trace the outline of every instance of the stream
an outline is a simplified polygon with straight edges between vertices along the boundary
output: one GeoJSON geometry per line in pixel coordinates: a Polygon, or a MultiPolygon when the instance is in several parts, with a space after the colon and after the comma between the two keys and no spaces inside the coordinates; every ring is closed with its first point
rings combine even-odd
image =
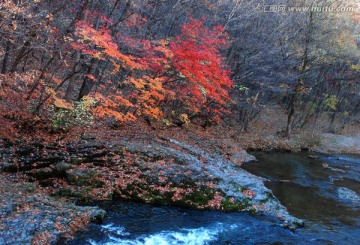
{"type": "Polygon", "coordinates": [[[305,228],[300,228],[293,232],[280,226],[271,217],[260,214],[255,215],[241,212],[227,213],[216,211],[203,211],[122,201],[103,202],[97,204],[109,213],[102,225],[91,224],[87,230],[78,234],[67,244],[195,244],[356,244],[360,244],[360,156],[352,155],[324,155],[313,153],[253,153],[259,161],[246,164],[242,166],[245,170],[269,180],[266,185],[289,211],[292,215],[305,221],[305,228]]]}

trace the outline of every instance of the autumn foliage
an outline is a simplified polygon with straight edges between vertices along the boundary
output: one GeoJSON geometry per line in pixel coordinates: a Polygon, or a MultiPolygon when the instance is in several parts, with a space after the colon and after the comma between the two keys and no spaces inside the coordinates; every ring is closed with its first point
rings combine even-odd
{"type": "Polygon", "coordinates": [[[133,57],[130,55],[125,55],[120,52],[116,43],[115,44],[112,37],[110,34],[110,30],[103,27],[97,29],[99,30],[94,29],[91,24],[85,21],[80,21],[76,23],[76,30],[74,34],[78,38],[77,42],[71,42],[72,48],[80,50],[84,54],[90,55],[95,58],[99,59],[104,60],[108,57],[112,58],[112,62],[117,69],[121,66],[128,67],[132,69],[139,69],[143,68],[140,64],[135,62],[133,57]]]}
{"type": "Polygon", "coordinates": [[[84,1],[80,4],[72,1],[54,3],[50,11],[45,14],[38,12],[41,8],[42,1],[28,2],[16,5],[11,1],[5,1],[0,17],[1,33],[7,41],[0,47],[1,63],[0,99],[1,119],[6,122],[1,133],[6,139],[24,124],[43,122],[50,123],[55,131],[68,129],[73,125],[79,125],[81,114],[88,115],[89,111],[100,119],[112,118],[117,124],[144,119],[148,122],[161,121],[178,124],[188,124],[196,117],[206,118],[207,121],[220,121],[231,101],[228,92],[232,87],[230,74],[219,50],[227,47],[230,39],[222,26],[214,26],[202,19],[187,17],[177,24],[176,34],[159,37],[146,34],[149,22],[144,15],[130,12],[122,19],[117,17],[119,13],[106,13],[100,8],[92,7],[88,1],[84,1]],[[85,105],[88,101],[92,101],[91,105],[85,105]]]}
{"type": "Polygon", "coordinates": [[[225,69],[222,58],[219,52],[219,47],[226,44],[228,36],[224,32],[223,27],[219,26],[214,27],[212,31],[204,26],[204,20],[199,20],[191,19],[190,22],[182,27],[182,36],[177,36],[174,41],[170,43],[170,49],[173,54],[172,64],[179,74],[185,76],[188,81],[187,86],[181,91],[185,94],[191,92],[194,99],[200,102],[208,100],[213,100],[220,104],[225,104],[229,101],[228,89],[232,87],[232,82],[229,77],[229,71],[225,69]]]}
{"type": "Polygon", "coordinates": [[[335,130],[333,123],[339,120],[343,123],[358,121],[359,87],[356,79],[360,71],[357,29],[358,13],[337,13],[329,16],[326,12],[305,16],[283,16],[280,12],[272,16],[260,14],[248,15],[250,9],[254,13],[261,10],[254,1],[244,4],[238,1],[153,1],[125,0],[95,1],[91,0],[23,1],[3,0],[0,5],[0,75],[0,90],[0,94],[12,94],[16,104],[2,95],[0,106],[4,107],[1,117],[8,122],[5,128],[14,128],[17,120],[29,121],[24,114],[31,113],[30,118],[37,116],[43,121],[47,119],[67,124],[66,117],[77,117],[76,113],[63,110],[74,110],[75,104],[85,99],[96,102],[87,109],[101,118],[113,118],[118,123],[142,119],[151,124],[156,120],[167,125],[179,125],[194,123],[208,126],[223,119],[225,114],[232,113],[228,121],[233,121],[245,130],[249,129],[249,124],[258,117],[267,102],[274,100],[284,108],[289,108],[287,130],[317,125],[323,115],[330,118],[329,132],[335,130]],[[13,117],[11,107],[17,107],[21,117],[13,117]],[[331,108],[326,105],[330,97],[334,103],[331,108]],[[344,23],[340,30],[337,23],[344,23]],[[296,91],[300,87],[304,87],[304,91],[296,91]],[[268,21],[274,17],[277,21],[268,21]],[[277,33],[270,30],[282,30],[277,33]]]}
{"type": "Polygon", "coordinates": [[[210,102],[218,106],[212,107],[218,119],[222,112],[219,108],[224,107],[230,100],[228,91],[232,86],[232,82],[229,77],[229,72],[224,65],[219,49],[227,43],[228,37],[221,26],[217,26],[211,29],[204,26],[204,19],[200,20],[190,18],[190,22],[182,26],[180,35],[168,40],[137,40],[128,36],[119,35],[119,46],[115,42],[106,26],[100,27],[96,30],[91,24],[80,20],[76,25],[75,37],[70,41],[70,45],[73,49],[78,50],[92,58],[102,60],[109,59],[113,66],[112,74],[126,71],[129,75],[120,85],[123,89],[109,87],[104,85],[93,95],[98,101],[98,107],[93,110],[101,117],[108,116],[113,117],[121,122],[136,119],[143,116],[148,118],[159,119],[170,114],[165,112],[176,110],[178,115],[185,113],[194,114],[208,110],[207,106],[210,102]],[[136,56],[120,52],[121,48],[129,48],[136,51],[136,56]]]}

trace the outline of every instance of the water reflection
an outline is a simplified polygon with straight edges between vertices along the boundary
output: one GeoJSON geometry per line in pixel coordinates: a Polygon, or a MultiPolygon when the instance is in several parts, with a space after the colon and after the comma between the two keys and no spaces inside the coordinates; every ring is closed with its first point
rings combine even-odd
{"type": "Polygon", "coordinates": [[[339,198],[339,188],[345,187],[359,196],[360,192],[360,182],[351,178],[347,178],[344,176],[357,176],[360,164],[360,156],[352,156],[352,158],[344,156],[331,157],[322,155],[317,155],[318,159],[312,159],[308,157],[310,153],[254,153],[259,161],[242,166],[245,170],[269,179],[266,186],[272,190],[274,194],[288,209],[291,214],[299,218],[330,226],[334,225],[336,226],[340,223],[351,226],[355,225],[359,217],[359,205],[351,200],[346,201],[339,198]],[[289,178],[284,177],[284,172],[288,173],[289,178]]]}

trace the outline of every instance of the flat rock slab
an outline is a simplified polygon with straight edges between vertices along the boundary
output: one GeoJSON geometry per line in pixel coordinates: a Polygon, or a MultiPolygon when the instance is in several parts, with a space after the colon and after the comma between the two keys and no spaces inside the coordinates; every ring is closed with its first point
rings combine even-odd
{"type": "Polygon", "coordinates": [[[16,176],[10,174],[0,173],[0,245],[11,244],[53,244],[61,238],[67,238],[74,234],[77,230],[84,229],[89,222],[101,222],[106,212],[96,207],[80,207],[61,199],[51,197],[39,191],[39,187],[32,183],[22,182],[18,182],[16,176]]]}

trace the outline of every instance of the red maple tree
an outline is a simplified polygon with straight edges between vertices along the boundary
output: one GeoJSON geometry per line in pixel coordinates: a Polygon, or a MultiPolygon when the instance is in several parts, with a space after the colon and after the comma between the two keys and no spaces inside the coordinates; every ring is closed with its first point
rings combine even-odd
{"type": "Polygon", "coordinates": [[[229,76],[230,72],[225,66],[219,49],[228,43],[228,36],[224,31],[223,27],[219,26],[210,29],[204,25],[205,19],[198,20],[191,18],[189,22],[181,27],[181,35],[169,40],[140,40],[122,35],[116,35],[120,40],[116,43],[109,30],[104,27],[93,28],[91,24],[84,21],[78,22],[76,26],[76,41],[71,41],[71,47],[78,50],[85,54],[97,59],[110,59],[114,66],[113,74],[120,72],[120,68],[128,70],[130,74],[123,83],[127,88],[127,94],[120,91],[113,91],[117,96],[110,95],[107,90],[106,96],[98,96],[102,102],[99,107],[95,110],[98,114],[112,116],[121,121],[131,120],[143,116],[158,119],[164,116],[164,111],[168,106],[173,107],[169,111],[177,110],[179,115],[185,113],[194,114],[206,111],[219,119],[219,115],[224,111],[220,109],[231,101],[228,92],[233,84],[229,76]],[[137,56],[126,54],[120,51],[120,44],[132,49],[137,56]],[[128,107],[124,113],[124,105],[128,107]]]}

